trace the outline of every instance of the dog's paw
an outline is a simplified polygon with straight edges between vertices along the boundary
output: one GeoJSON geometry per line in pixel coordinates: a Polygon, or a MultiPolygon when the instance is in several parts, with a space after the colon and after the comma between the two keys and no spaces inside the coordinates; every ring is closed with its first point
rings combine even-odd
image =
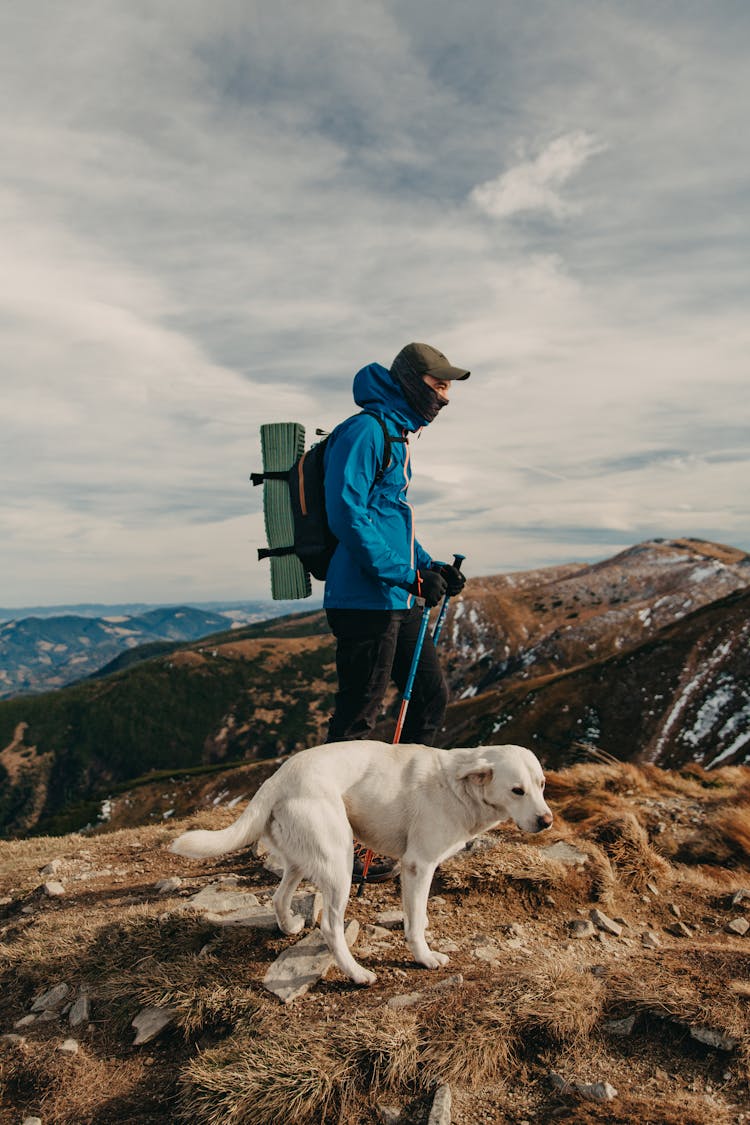
{"type": "Polygon", "coordinates": [[[359,966],[356,974],[351,974],[351,978],[356,984],[366,986],[372,985],[377,979],[376,974],[359,966]]]}
{"type": "Polygon", "coordinates": [[[425,956],[419,958],[420,963],[429,968],[433,969],[445,966],[450,960],[449,956],[443,953],[431,950],[428,950],[425,956]]]}
{"type": "Polygon", "coordinates": [[[288,921],[282,923],[279,919],[279,927],[286,935],[291,936],[300,933],[305,925],[305,918],[301,915],[291,915],[288,921]]]}

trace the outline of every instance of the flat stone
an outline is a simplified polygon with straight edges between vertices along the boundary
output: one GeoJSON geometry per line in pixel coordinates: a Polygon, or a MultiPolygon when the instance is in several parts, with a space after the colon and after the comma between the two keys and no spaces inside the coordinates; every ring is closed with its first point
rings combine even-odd
{"type": "Polygon", "coordinates": [[[682,921],[678,921],[666,927],[667,931],[675,936],[689,938],[693,936],[692,932],[682,921]]]}
{"type": "Polygon", "coordinates": [[[591,937],[596,934],[596,929],[592,921],[581,919],[574,919],[568,922],[568,927],[570,931],[571,937],[581,939],[591,937]]]}
{"type": "Polygon", "coordinates": [[[215,914],[228,913],[244,909],[260,909],[260,904],[255,894],[229,889],[234,885],[228,880],[222,880],[217,883],[208,884],[181,904],[180,909],[189,909],[209,911],[215,914]]]}
{"type": "Polygon", "coordinates": [[[58,1045],[57,1050],[61,1053],[72,1056],[76,1055],[79,1050],[79,1044],[74,1038],[68,1038],[58,1045]]]}
{"type": "Polygon", "coordinates": [[[158,1036],[175,1018],[176,1012],[168,1008],[161,1008],[152,1006],[141,1010],[132,1021],[131,1026],[136,1029],[136,1036],[132,1045],[142,1045],[149,1042],[158,1036]]]}
{"type": "Polygon", "coordinates": [[[403,912],[398,910],[387,910],[376,915],[376,920],[378,925],[389,930],[403,928],[404,918],[403,912]]]}
{"type": "Polygon", "coordinates": [[[678,904],[673,903],[669,903],[668,908],[671,914],[678,919],[681,918],[681,910],[678,904]]]}
{"type": "Polygon", "coordinates": [[[89,1022],[90,1014],[90,1005],[88,989],[84,986],[82,986],[76,999],[70,1009],[68,1016],[70,1026],[75,1027],[81,1024],[89,1022]]]}
{"type": "Polygon", "coordinates": [[[599,929],[613,936],[617,937],[621,936],[623,927],[598,909],[592,909],[590,912],[590,919],[599,929]]]}
{"type": "Polygon", "coordinates": [[[450,1087],[446,1085],[442,1085],[437,1088],[428,1119],[428,1125],[451,1125],[451,1118],[452,1096],[450,1087]]]}
{"type": "Polygon", "coordinates": [[[183,880],[177,876],[166,878],[160,880],[155,884],[154,889],[160,894],[164,894],[171,893],[180,888],[183,884],[183,880]]]}
{"type": "MultiPolygon", "coordinates": [[[[315,930],[283,952],[268,969],[263,980],[264,986],[286,1004],[290,1003],[306,993],[328,972],[335,962],[319,929],[315,930]]],[[[345,925],[345,939],[350,948],[355,944],[359,931],[359,923],[354,918],[345,925]]]]}
{"type": "MultiPolygon", "coordinates": [[[[213,924],[227,927],[242,926],[268,930],[278,930],[278,924],[274,910],[259,906],[241,908],[225,914],[205,912],[205,919],[213,924]]],[[[292,902],[292,913],[301,915],[304,919],[306,927],[314,926],[322,911],[322,896],[317,892],[307,892],[300,895],[295,896],[292,902]]]]}
{"type": "Polygon", "coordinates": [[[726,931],[741,936],[745,936],[750,929],[750,922],[748,922],[746,918],[740,916],[731,920],[725,927],[726,931]]]}
{"type": "Polygon", "coordinates": [[[659,897],[660,891],[657,885],[653,882],[647,882],[646,887],[649,892],[655,897],[659,897]]]}
{"type": "Polygon", "coordinates": [[[497,964],[499,960],[501,953],[500,949],[495,944],[488,944],[476,947],[473,951],[473,956],[477,959],[492,964],[497,964]]]}
{"type": "Polygon", "coordinates": [[[641,943],[647,948],[655,949],[661,947],[661,940],[658,934],[654,931],[645,931],[641,936],[641,943]]]}
{"type": "Polygon", "coordinates": [[[603,1023],[604,1030],[610,1034],[619,1037],[627,1037],[631,1035],[636,1021],[636,1014],[632,1014],[622,1018],[609,1020],[603,1023]]]}
{"type": "Polygon", "coordinates": [[[737,906],[746,900],[750,900],[750,890],[743,888],[739,888],[733,895],[731,901],[731,906],[737,906]]]}
{"type": "Polygon", "coordinates": [[[38,1117],[27,1117],[22,1120],[22,1125],[42,1125],[42,1120],[38,1117]]]}
{"type": "Polygon", "coordinates": [[[4,906],[12,904],[13,901],[12,896],[2,896],[0,899],[0,906],[4,906]]]}
{"type": "Polygon", "coordinates": [[[37,996],[33,1002],[31,1008],[31,1012],[55,1011],[62,1007],[70,991],[69,986],[65,983],[60,983],[37,996]]]}
{"type": "Polygon", "coordinates": [[[718,1030],[702,1025],[696,1025],[689,1028],[691,1037],[696,1040],[702,1043],[715,1048],[726,1051],[730,1051],[734,1049],[738,1046],[738,1041],[732,1037],[718,1030]]]}
{"type": "Polygon", "coordinates": [[[30,1026],[37,1021],[37,1016],[33,1014],[27,1014],[14,1023],[14,1029],[18,1029],[30,1026]]]}
{"type": "Polygon", "coordinates": [[[555,860],[570,865],[581,865],[586,863],[588,859],[587,854],[574,846],[564,841],[558,841],[556,843],[540,849],[540,853],[547,858],[555,860]]]}
{"type": "Polygon", "coordinates": [[[0,1042],[9,1045],[7,1046],[24,1047],[27,1041],[24,1036],[14,1033],[7,1033],[0,1036],[0,1042]]]}
{"type": "Polygon", "coordinates": [[[430,1000],[434,999],[434,993],[443,991],[463,985],[463,976],[459,974],[454,974],[421,991],[391,997],[387,1002],[387,1006],[394,1010],[398,1010],[413,1007],[430,1000]]]}
{"type": "Polygon", "coordinates": [[[49,897],[62,897],[65,893],[65,888],[62,883],[56,880],[50,880],[42,884],[42,892],[49,897]]]}
{"type": "Polygon", "coordinates": [[[47,863],[40,871],[40,875],[47,876],[56,875],[62,865],[62,861],[58,858],[56,858],[47,863]]]}

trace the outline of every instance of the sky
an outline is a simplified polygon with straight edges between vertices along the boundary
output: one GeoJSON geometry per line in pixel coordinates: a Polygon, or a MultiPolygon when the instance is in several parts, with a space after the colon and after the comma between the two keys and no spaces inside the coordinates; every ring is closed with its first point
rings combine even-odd
{"type": "Polygon", "coordinates": [[[259,424],[295,419],[312,435],[352,413],[351,382],[358,368],[375,360],[387,366],[406,342],[427,341],[473,372],[437,420],[411,442],[418,539],[435,558],[466,554],[466,573],[479,575],[601,559],[649,537],[698,536],[750,549],[749,203],[750,6],[743,0],[461,0],[318,0],[313,4],[275,0],[28,0],[0,12],[0,470],[0,606],[93,602],[178,602],[270,597],[268,564],[255,561],[264,539],[261,493],[247,479],[260,465],[259,424]]]}

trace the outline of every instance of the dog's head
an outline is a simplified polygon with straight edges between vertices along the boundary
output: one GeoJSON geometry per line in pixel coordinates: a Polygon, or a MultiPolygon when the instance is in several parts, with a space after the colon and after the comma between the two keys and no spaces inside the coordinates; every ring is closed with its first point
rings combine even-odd
{"type": "Polygon", "coordinates": [[[526,748],[513,745],[482,747],[474,751],[474,761],[465,758],[460,767],[457,776],[483,804],[497,810],[499,821],[510,816],[522,831],[533,833],[545,830],[552,824],[553,816],[544,799],[544,775],[540,764],[534,753],[526,748]]]}

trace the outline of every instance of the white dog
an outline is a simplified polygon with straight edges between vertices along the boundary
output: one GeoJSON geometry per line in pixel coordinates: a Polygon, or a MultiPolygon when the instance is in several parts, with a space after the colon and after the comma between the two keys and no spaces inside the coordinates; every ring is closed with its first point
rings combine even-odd
{"type": "Polygon", "coordinates": [[[262,785],[237,822],[220,831],[193,830],[183,834],[172,844],[172,852],[196,858],[217,856],[259,840],[280,857],[284,871],[273,901],[279,928],[287,934],[299,933],[305,921],[291,912],[292,896],[303,877],[317,886],[324,900],[320,928],[338,967],[357,984],[372,984],[376,975],[355,962],[344,938],[344,914],[350,894],[354,836],[377,853],[400,859],[405,938],[416,961],[432,969],[446,964],[449,957],[429,949],[425,937],[428,892],[436,866],[477,835],[511,816],[521,830],[536,833],[549,827],[553,817],[543,798],[544,776],[536,756],[528,749],[514,745],[450,750],[367,741],[350,741],[308,749],[292,756],[262,785]]]}

